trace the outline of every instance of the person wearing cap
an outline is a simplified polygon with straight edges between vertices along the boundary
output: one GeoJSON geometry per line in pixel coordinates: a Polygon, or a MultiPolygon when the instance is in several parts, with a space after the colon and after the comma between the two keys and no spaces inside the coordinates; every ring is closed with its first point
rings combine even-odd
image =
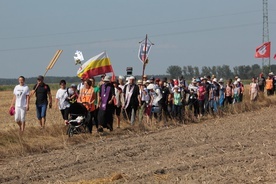
{"type": "Polygon", "coordinates": [[[123,76],[119,76],[118,79],[118,87],[119,87],[123,90],[125,86],[124,77],[123,76]]]}
{"type": "Polygon", "coordinates": [[[266,80],[266,84],[265,88],[266,86],[267,96],[270,96],[274,94],[273,83],[273,76],[271,72],[268,74],[268,76],[266,80]]]}
{"type": "Polygon", "coordinates": [[[77,86],[76,84],[72,84],[71,83],[70,88],[67,88],[67,92],[68,96],[67,100],[68,100],[70,104],[75,103],[77,102],[78,98],[77,86]]]}
{"type": "Polygon", "coordinates": [[[100,86],[100,88],[98,98],[98,104],[99,108],[98,117],[98,121],[99,125],[98,132],[103,132],[103,128],[106,128],[110,130],[111,131],[113,131],[113,119],[114,105],[115,91],[114,87],[110,82],[110,76],[105,76],[103,80],[104,83],[100,86]]]}
{"type": "Polygon", "coordinates": [[[199,79],[197,79],[193,78],[191,83],[188,87],[189,93],[188,100],[187,104],[188,103],[189,110],[192,111],[193,108],[194,116],[197,117],[198,117],[199,113],[199,109],[198,92],[198,85],[199,79]]]}
{"type": "Polygon", "coordinates": [[[174,118],[175,118],[180,122],[182,122],[184,120],[183,117],[183,106],[182,101],[183,103],[183,97],[180,92],[180,89],[178,85],[174,85],[173,89],[172,102],[173,106],[173,110],[172,114],[174,118]]]}
{"type": "Polygon", "coordinates": [[[20,76],[18,79],[19,84],[15,86],[14,90],[13,91],[13,97],[12,102],[10,108],[15,108],[15,121],[18,125],[20,134],[22,134],[23,133],[25,129],[26,117],[26,111],[30,110],[29,109],[29,88],[25,83],[25,78],[24,76],[20,76]]]}
{"type": "Polygon", "coordinates": [[[51,91],[49,85],[44,83],[44,77],[40,75],[37,78],[37,83],[33,88],[31,95],[35,93],[36,95],[36,103],[35,101],[36,106],[36,110],[37,118],[39,122],[39,125],[43,128],[45,127],[46,119],[46,114],[48,104],[50,109],[51,107],[52,109],[52,98],[51,91]]]}
{"type": "Polygon", "coordinates": [[[264,91],[266,84],[266,80],[263,74],[264,73],[260,73],[260,74],[257,80],[259,88],[260,93],[261,92],[265,92],[264,91]]]}
{"type": "Polygon", "coordinates": [[[123,108],[126,112],[127,117],[130,122],[131,125],[134,125],[136,114],[137,111],[139,106],[141,106],[141,100],[140,91],[138,85],[135,84],[135,79],[132,75],[131,77],[130,75],[128,83],[125,87],[123,92],[125,104],[124,103],[123,108]]]}
{"type": "Polygon", "coordinates": [[[251,102],[252,101],[256,101],[258,95],[259,87],[257,82],[255,78],[256,77],[252,77],[252,82],[250,84],[249,94],[251,102]]]}
{"type": "Polygon", "coordinates": [[[101,79],[98,85],[100,86],[105,83],[104,80],[104,79],[106,76],[106,74],[102,74],[104,75],[101,75],[101,79]]]}
{"type": "Polygon", "coordinates": [[[82,88],[79,95],[79,99],[78,101],[83,104],[86,108],[88,112],[86,119],[87,125],[87,127],[90,133],[92,133],[93,123],[94,112],[96,108],[94,102],[96,98],[96,95],[93,87],[92,86],[92,82],[90,79],[86,79],[84,82],[84,88],[82,88]]]}
{"type": "Polygon", "coordinates": [[[68,125],[69,110],[70,104],[68,99],[69,95],[66,86],[66,82],[65,80],[61,80],[59,84],[60,84],[60,88],[57,90],[55,98],[55,107],[60,110],[65,125],[68,125]]]}

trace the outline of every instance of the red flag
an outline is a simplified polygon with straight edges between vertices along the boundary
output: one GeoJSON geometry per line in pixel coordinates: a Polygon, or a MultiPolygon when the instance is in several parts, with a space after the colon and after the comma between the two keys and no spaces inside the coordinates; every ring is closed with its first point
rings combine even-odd
{"type": "Polygon", "coordinates": [[[256,48],[255,58],[269,58],[270,56],[270,47],[271,43],[270,42],[266,42],[264,43],[260,46],[256,48]]]}
{"type": "Polygon", "coordinates": [[[276,55],[275,53],[274,58],[276,61],[276,55]]]}

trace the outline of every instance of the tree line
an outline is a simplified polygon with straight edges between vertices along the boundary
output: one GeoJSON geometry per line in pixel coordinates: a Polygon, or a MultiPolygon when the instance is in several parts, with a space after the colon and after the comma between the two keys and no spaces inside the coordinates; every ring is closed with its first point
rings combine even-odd
{"type": "Polygon", "coordinates": [[[216,75],[217,77],[226,79],[233,78],[238,75],[241,79],[250,79],[253,77],[258,77],[261,72],[263,72],[266,77],[270,71],[276,71],[276,65],[271,65],[270,68],[268,66],[264,66],[262,70],[260,65],[256,64],[252,65],[244,65],[236,66],[231,69],[229,65],[215,66],[210,67],[210,66],[202,66],[200,70],[198,66],[192,66],[190,65],[181,67],[181,66],[176,65],[172,65],[168,67],[166,73],[171,76],[169,77],[172,78],[177,78],[181,76],[185,77],[186,79],[190,79],[194,77],[198,77],[212,75],[216,75]]]}

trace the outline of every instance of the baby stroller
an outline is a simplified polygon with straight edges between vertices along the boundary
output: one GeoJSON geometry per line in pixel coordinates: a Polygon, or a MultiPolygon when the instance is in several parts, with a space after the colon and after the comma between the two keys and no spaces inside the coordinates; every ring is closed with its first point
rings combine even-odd
{"type": "Polygon", "coordinates": [[[88,112],[86,108],[83,104],[79,103],[72,103],[69,109],[70,118],[68,123],[69,123],[67,131],[68,136],[71,137],[75,134],[84,133],[88,132],[88,130],[86,120],[87,114],[88,112]]]}

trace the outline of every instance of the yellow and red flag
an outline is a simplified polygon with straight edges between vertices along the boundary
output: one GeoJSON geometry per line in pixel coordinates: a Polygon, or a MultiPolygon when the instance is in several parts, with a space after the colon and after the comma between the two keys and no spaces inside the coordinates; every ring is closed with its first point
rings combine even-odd
{"type": "Polygon", "coordinates": [[[255,57],[256,58],[270,58],[270,50],[271,42],[266,42],[264,43],[260,46],[256,48],[255,57]]]}
{"type": "Polygon", "coordinates": [[[106,52],[103,52],[98,55],[91,58],[82,65],[79,69],[77,73],[77,76],[85,79],[100,75],[112,72],[113,74],[114,75],[115,75],[109,58],[106,52]]]}

